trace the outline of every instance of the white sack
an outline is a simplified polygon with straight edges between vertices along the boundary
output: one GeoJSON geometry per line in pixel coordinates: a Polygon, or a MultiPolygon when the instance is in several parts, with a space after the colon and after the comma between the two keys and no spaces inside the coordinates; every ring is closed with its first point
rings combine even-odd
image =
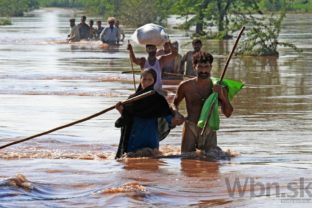
{"type": "Polygon", "coordinates": [[[144,25],[136,29],[131,38],[134,41],[138,44],[145,45],[149,44],[158,46],[162,46],[165,42],[169,41],[169,37],[167,33],[165,32],[163,27],[152,23],[150,23],[145,25],[144,25]]]}

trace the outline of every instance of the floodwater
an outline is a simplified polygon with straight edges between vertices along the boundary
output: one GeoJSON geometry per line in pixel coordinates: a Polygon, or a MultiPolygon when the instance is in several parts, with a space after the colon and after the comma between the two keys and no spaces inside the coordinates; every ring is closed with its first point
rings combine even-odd
{"type": "MultiPolygon", "coordinates": [[[[119,139],[119,129],[114,128],[114,122],[118,117],[117,111],[113,110],[99,117],[72,127],[4,149],[0,151],[0,207],[281,207],[312,207],[311,188],[312,118],[312,31],[311,14],[293,14],[287,16],[280,36],[281,40],[290,41],[303,49],[303,53],[299,54],[287,48],[280,48],[280,58],[233,57],[225,77],[244,81],[246,86],[233,101],[235,111],[231,118],[222,117],[221,128],[218,134],[218,143],[223,150],[229,149],[237,155],[228,161],[213,162],[172,157],[156,159],[128,159],[117,162],[114,157],[119,139]]],[[[26,17],[12,18],[13,26],[0,26],[0,145],[26,137],[84,117],[107,108],[124,99],[133,92],[132,75],[120,73],[131,69],[125,44],[119,48],[109,49],[100,49],[97,43],[66,44],[62,43],[68,31],[68,19],[74,15],[74,11],[57,9],[41,9],[26,17]]],[[[204,49],[208,50],[215,56],[214,75],[219,76],[233,42],[212,40],[205,43],[204,49]]],[[[169,155],[178,155],[181,141],[181,127],[177,127],[161,144],[161,151],[169,155]]],[[[180,52],[184,53],[191,48],[190,38],[185,36],[185,32],[171,30],[170,34],[171,38],[180,42],[180,52]]],[[[136,46],[135,50],[138,56],[145,56],[143,48],[136,46]]],[[[133,31],[130,27],[125,29],[128,39],[133,31]]]]}

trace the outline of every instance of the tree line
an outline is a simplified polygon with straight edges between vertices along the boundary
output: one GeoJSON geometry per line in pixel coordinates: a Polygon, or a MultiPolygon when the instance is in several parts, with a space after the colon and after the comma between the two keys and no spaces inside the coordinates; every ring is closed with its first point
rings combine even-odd
{"type": "Polygon", "coordinates": [[[24,12],[31,11],[31,10],[39,8],[39,4],[38,0],[0,0],[0,16],[3,17],[19,16],[23,16],[24,12]]]}
{"type": "Polygon", "coordinates": [[[208,36],[208,38],[229,38],[232,31],[236,31],[241,25],[242,21],[247,15],[256,14],[260,14],[273,11],[290,10],[296,10],[305,11],[312,8],[312,0],[246,0],[242,1],[238,0],[0,0],[0,16],[21,16],[25,12],[40,7],[56,7],[79,8],[93,15],[97,15],[105,17],[114,16],[121,20],[124,25],[138,27],[150,22],[166,25],[166,20],[169,15],[175,14],[185,19],[185,23],[180,28],[187,29],[191,26],[196,26],[195,35],[200,36],[208,36]],[[219,31],[215,34],[211,34],[206,30],[207,26],[216,26],[219,31]]]}

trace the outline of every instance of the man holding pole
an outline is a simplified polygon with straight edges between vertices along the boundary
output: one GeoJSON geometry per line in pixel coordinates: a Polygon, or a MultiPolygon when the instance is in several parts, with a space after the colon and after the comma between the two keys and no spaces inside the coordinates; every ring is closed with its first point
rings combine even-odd
{"type": "Polygon", "coordinates": [[[178,88],[174,101],[175,118],[177,123],[185,122],[184,125],[182,137],[182,146],[181,151],[182,153],[193,152],[197,149],[207,152],[214,149],[221,150],[217,146],[217,138],[216,131],[209,128],[202,129],[197,126],[197,123],[199,119],[203,105],[206,99],[214,92],[218,93],[218,100],[221,106],[222,113],[227,117],[230,117],[233,111],[233,108],[228,98],[227,89],[223,86],[218,84],[214,86],[210,77],[212,67],[213,57],[211,54],[200,51],[193,55],[193,66],[197,73],[197,77],[188,80],[181,83],[178,88]],[[186,102],[187,116],[185,119],[179,112],[179,105],[184,98],[186,102]]]}
{"type": "Polygon", "coordinates": [[[148,55],[148,57],[146,58],[144,57],[140,58],[136,58],[131,44],[129,42],[128,45],[127,49],[129,50],[131,62],[135,63],[135,64],[140,66],[141,70],[143,70],[147,68],[153,68],[157,75],[157,79],[154,88],[157,91],[162,91],[162,83],[161,76],[162,78],[161,69],[160,59],[159,61],[156,57],[157,48],[156,45],[148,44],[146,46],[146,51],[148,55]]]}

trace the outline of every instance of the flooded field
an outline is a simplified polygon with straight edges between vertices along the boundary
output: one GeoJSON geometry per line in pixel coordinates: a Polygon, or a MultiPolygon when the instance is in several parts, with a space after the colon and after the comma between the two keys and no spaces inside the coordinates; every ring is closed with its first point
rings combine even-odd
{"type": "MultiPolygon", "coordinates": [[[[155,159],[130,159],[119,161],[114,160],[120,133],[113,125],[119,114],[115,109],[99,117],[72,127],[33,140],[0,150],[0,207],[211,207],[311,207],[312,203],[311,173],[312,145],[311,137],[312,115],[312,34],[311,14],[288,14],[285,20],[280,39],[289,41],[303,49],[303,53],[299,54],[287,48],[279,48],[280,55],[278,59],[270,57],[233,57],[226,78],[241,80],[247,85],[233,101],[234,112],[231,118],[221,117],[221,128],[217,135],[220,148],[234,152],[238,155],[228,161],[212,162],[201,160],[182,159],[178,157],[155,159]]],[[[62,43],[68,33],[68,19],[73,16],[73,10],[43,9],[34,12],[27,17],[12,18],[13,26],[0,26],[0,145],[20,139],[81,118],[105,109],[126,98],[133,92],[132,75],[120,73],[131,69],[126,43],[115,49],[101,49],[97,43],[66,44],[62,43]]],[[[212,53],[215,58],[213,69],[214,76],[219,76],[234,41],[224,41],[210,40],[204,43],[204,49],[212,53]]],[[[165,154],[180,155],[181,127],[176,127],[160,145],[165,154]]],[[[181,55],[191,49],[191,40],[183,31],[169,30],[171,39],[179,41],[181,55]]],[[[136,45],[134,49],[138,56],[145,56],[144,48],[136,45]]],[[[127,40],[134,29],[126,28],[127,40]]]]}

